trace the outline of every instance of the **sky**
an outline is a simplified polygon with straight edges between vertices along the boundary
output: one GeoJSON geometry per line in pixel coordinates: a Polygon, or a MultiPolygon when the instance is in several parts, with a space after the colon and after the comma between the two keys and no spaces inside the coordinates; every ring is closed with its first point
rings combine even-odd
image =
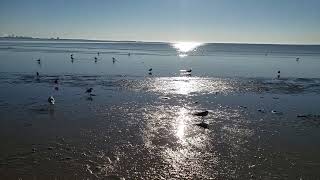
{"type": "Polygon", "coordinates": [[[163,41],[168,42],[184,41],[201,42],[224,42],[247,43],[273,43],[296,44],[320,44],[320,0],[0,0],[0,36],[5,36],[11,34],[44,38],[51,37],[86,39],[113,40],[163,41]]]}

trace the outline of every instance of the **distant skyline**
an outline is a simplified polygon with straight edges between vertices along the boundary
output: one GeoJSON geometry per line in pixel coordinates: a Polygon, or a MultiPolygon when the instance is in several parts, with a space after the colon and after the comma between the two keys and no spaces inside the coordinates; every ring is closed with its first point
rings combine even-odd
{"type": "Polygon", "coordinates": [[[240,0],[56,0],[52,1],[46,0],[30,0],[26,1],[10,0],[0,0],[0,36],[6,36],[11,34],[44,38],[58,37],[72,39],[117,40],[153,41],[162,42],[190,41],[194,42],[259,43],[294,44],[320,44],[320,0],[314,0],[240,0]]]}

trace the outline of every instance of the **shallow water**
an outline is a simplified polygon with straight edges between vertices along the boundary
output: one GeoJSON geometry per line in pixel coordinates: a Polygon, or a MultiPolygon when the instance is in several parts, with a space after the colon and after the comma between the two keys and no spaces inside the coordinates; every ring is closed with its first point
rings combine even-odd
{"type": "Polygon", "coordinates": [[[231,45],[219,44],[204,45],[190,52],[180,52],[170,45],[161,43],[104,43],[64,42],[60,43],[44,42],[1,42],[0,59],[0,169],[1,179],[17,178],[30,179],[36,177],[40,179],[52,177],[101,179],[105,178],[116,179],[122,178],[131,179],[268,179],[319,179],[320,155],[319,131],[320,125],[320,75],[317,71],[320,67],[318,46],[231,45]],[[192,113],[209,110],[208,116],[203,118],[195,116],[192,113]],[[52,95],[56,99],[56,105],[48,105],[47,98],[52,95]],[[180,70],[192,68],[192,75],[180,74],[180,70]],[[208,125],[208,129],[197,126],[203,119],[208,125]],[[90,96],[84,92],[92,86],[94,96],[90,96]],[[274,79],[280,69],[282,78],[274,79]],[[69,56],[72,52],[75,58],[73,64],[69,56]],[[154,68],[151,76],[147,73],[150,67],[154,68]],[[98,56],[98,63],[94,62],[93,56],[98,56]],[[113,64],[112,57],[116,57],[118,61],[113,64]],[[58,85],[54,84],[56,78],[60,79],[58,85]],[[40,72],[40,77],[35,77],[35,72],[40,72]],[[296,55],[300,57],[299,63],[295,60],[296,55]],[[41,57],[40,65],[35,61],[41,57]]]}

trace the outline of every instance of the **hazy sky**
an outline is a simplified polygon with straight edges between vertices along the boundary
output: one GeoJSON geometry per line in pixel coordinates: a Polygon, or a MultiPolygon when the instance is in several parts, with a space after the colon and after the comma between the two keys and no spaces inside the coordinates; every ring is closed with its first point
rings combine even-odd
{"type": "Polygon", "coordinates": [[[215,42],[294,43],[320,44],[320,0],[0,0],[0,36],[11,34],[39,37],[79,38],[94,39],[129,40],[162,41],[186,41],[215,42]]]}

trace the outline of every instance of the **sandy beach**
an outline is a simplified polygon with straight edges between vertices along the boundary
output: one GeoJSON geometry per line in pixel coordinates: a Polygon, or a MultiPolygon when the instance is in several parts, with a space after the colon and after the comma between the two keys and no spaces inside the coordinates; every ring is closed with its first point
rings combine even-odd
{"type": "Polygon", "coordinates": [[[320,110],[320,77],[319,70],[320,46],[252,45],[242,44],[203,44],[195,46],[188,51],[182,51],[172,44],[164,43],[149,43],[103,42],[25,41],[0,41],[0,179],[87,179],[171,179],[315,179],[319,178],[320,158],[319,154],[320,146],[320,110]],[[208,115],[204,117],[195,116],[194,113],[208,111],[208,115]],[[48,103],[48,96],[53,96],[55,100],[54,105],[48,103]],[[202,122],[208,124],[206,128],[198,125],[202,122]],[[278,70],[281,70],[281,77],[276,79],[278,70]],[[92,93],[85,93],[88,88],[93,88],[92,93]],[[183,74],[190,69],[191,73],[183,74]],[[112,56],[117,60],[113,63],[112,56]],[[72,53],[74,59],[69,58],[72,53]]]}

